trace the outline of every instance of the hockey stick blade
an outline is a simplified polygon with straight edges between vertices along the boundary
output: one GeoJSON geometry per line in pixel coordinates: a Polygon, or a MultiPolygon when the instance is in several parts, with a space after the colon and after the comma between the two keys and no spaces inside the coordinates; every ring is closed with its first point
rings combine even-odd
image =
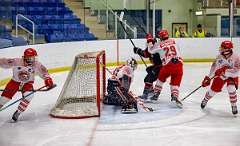
{"type": "MultiPolygon", "coordinates": [[[[39,92],[40,90],[40,92],[47,91],[48,91],[56,87],[58,85],[54,84],[53,85],[53,86],[49,88],[46,89],[36,90],[35,91],[39,92]]],[[[34,91],[34,90],[33,90],[33,91],[34,91]]]]}
{"type": "Polygon", "coordinates": [[[123,22],[121,21],[123,21],[124,12],[122,11],[119,17],[119,21],[123,22]]]}
{"type": "Polygon", "coordinates": [[[153,108],[148,107],[148,110],[151,112],[155,111],[153,109],[153,108]]]}
{"type": "Polygon", "coordinates": [[[129,91],[129,93],[133,98],[133,99],[137,101],[137,102],[145,111],[152,112],[154,111],[153,108],[145,106],[144,100],[143,102],[140,98],[139,100],[139,97],[135,95],[132,91],[129,91]]]}

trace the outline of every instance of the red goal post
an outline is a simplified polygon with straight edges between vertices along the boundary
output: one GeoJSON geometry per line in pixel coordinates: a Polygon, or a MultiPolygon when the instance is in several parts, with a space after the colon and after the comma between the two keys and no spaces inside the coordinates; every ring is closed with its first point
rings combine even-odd
{"type": "Polygon", "coordinates": [[[50,116],[55,118],[76,119],[94,117],[100,117],[100,101],[105,94],[106,88],[105,83],[106,85],[106,74],[105,67],[106,63],[105,56],[105,51],[98,51],[96,52],[88,52],[82,53],[76,56],[74,62],[66,80],[63,87],[61,92],[55,105],[50,112],[50,116]]]}

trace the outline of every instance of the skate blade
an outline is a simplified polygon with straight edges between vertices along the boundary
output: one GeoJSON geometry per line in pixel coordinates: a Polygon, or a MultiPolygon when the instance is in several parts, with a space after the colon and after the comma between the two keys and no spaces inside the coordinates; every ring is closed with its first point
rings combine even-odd
{"type": "Polygon", "coordinates": [[[176,101],[171,101],[171,104],[175,107],[182,109],[183,107],[184,106],[180,103],[174,102],[176,101]]]}
{"type": "Polygon", "coordinates": [[[234,115],[232,116],[236,118],[238,114],[238,112],[236,113],[231,113],[234,115]]]}
{"type": "Polygon", "coordinates": [[[12,119],[11,119],[7,122],[10,123],[16,123],[18,122],[12,119]]]}
{"type": "Polygon", "coordinates": [[[134,114],[138,112],[139,111],[133,110],[127,110],[125,111],[121,111],[122,114],[134,114]]]}

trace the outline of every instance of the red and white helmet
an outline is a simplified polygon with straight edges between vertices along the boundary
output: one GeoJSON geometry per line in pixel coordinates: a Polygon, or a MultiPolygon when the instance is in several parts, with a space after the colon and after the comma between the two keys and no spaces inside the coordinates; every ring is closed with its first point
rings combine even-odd
{"type": "Polygon", "coordinates": [[[233,43],[232,42],[227,40],[228,41],[223,41],[221,44],[221,48],[226,49],[232,49],[233,47],[233,43]]]}
{"type": "Polygon", "coordinates": [[[169,38],[169,35],[167,30],[163,30],[159,31],[158,35],[161,40],[165,40],[169,38]]]}
{"type": "Polygon", "coordinates": [[[147,33],[145,37],[147,40],[148,41],[152,41],[153,39],[153,37],[151,33],[147,33]]]}
{"type": "Polygon", "coordinates": [[[220,54],[221,54],[225,56],[231,54],[232,54],[233,43],[230,41],[226,40],[227,41],[223,41],[221,44],[220,49],[219,48],[220,54]]]}
{"type": "Polygon", "coordinates": [[[37,56],[37,54],[36,50],[32,48],[29,48],[25,50],[24,53],[24,57],[33,57],[37,56]]]}
{"type": "Polygon", "coordinates": [[[36,50],[32,48],[29,48],[25,50],[24,53],[23,57],[24,61],[25,64],[30,66],[31,64],[32,66],[35,61],[35,57],[37,56],[37,51],[36,50]]]}

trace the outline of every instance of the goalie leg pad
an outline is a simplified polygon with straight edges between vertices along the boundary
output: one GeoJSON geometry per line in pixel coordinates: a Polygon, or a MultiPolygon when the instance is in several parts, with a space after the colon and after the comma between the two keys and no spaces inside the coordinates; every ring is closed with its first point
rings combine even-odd
{"type": "Polygon", "coordinates": [[[103,99],[103,103],[106,104],[111,105],[115,105],[119,106],[123,105],[123,101],[122,101],[121,97],[120,97],[116,94],[114,95],[106,95],[103,99]]]}

